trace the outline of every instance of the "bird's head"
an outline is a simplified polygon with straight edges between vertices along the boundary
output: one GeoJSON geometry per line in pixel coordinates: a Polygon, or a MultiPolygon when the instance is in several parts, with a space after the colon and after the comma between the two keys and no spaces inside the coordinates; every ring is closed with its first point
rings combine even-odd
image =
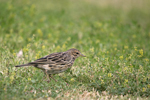
{"type": "Polygon", "coordinates": [[[74,49],[70,49],[66,52],[70,52],[71,56],[74,56],[72,57],[77,58],[81,56],[82,57],[86,57],[86,56],[82,54],[79,50],[72,48],[74,49]]]}

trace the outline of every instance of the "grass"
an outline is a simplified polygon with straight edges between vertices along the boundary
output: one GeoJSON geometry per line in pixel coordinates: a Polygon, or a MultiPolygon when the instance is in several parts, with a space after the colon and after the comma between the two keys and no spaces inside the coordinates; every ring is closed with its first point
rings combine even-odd
{"type": "Polygon", "coordinates": [[[119,9],[112,6],[109,7],[105,6],[98,6],[94,3],[90,3],[85,1],[75,1],[65,0],[61,1],[53,0],[43,0],[45,1],[35,0],[30,1],[28,0],[13,0],[8,2],[1,0],[0,3],[0,48],[1,52],[0,65],[0,99],[46,99],[44,98],[52,99],[72,99],[70,98],[79,99],[130,99],[148,99],[150,94],[150,46],[150,28],[150,14],[149,12],[150,8],[147,7],[148,10],[143,10],[136,7],[131,8],[126,11],[123,9],[119,9]],[[43,81],[43,72],[33,67],[28,67],[16,68],[13,66],[20,64],[27,63],[34,60],[54,52],[58,52],[65,51],[73,47],[78,49],[88,57],[84,58],[78,58],[75,62],[72,68],[63,73],[53,76],[58,80],[57,84],[53,79],[50,83],[43,81]],[[20,58],[17,57],[17,53],[22,49],[24,55],[20,58]],[[66,86],[65,80],[70,85],[66,86]]]}

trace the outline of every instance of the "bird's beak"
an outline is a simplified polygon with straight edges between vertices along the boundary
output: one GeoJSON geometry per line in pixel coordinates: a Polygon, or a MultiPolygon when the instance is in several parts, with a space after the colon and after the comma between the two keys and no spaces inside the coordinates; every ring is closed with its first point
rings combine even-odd
{"type": "Polygon", "coordinates": [[[81,54],[79,54],[81,55],[79,56],[86,57],[85,55],[81,54]]]}

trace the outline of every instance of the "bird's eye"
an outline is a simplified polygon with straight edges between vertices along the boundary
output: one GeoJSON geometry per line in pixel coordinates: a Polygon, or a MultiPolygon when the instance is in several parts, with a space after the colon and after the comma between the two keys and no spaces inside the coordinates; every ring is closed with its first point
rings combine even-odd
{"type": "Polygon", "coordinates": [[[78,52],[75,54],[80,54],[78,52]]]}

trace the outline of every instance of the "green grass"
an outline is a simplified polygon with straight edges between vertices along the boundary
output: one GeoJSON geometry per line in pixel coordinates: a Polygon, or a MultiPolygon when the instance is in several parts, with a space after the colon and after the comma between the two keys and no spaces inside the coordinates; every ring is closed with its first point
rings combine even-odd
{"type": "Polygon", "coordinates": [[[149,21],[150,15],[149,10],[144,10],[136,8],[132,8],[126,12],[122,9],[114,8],[113,6],[107,7],[102,7],[95,4],[84,1],[68,0],[59,1],[57,0],[43,0],[45,1],[35,0],[30,1],[28,0],[13,0],[8,2],[1,0],[0,3],[0,52],[0,97],[2,100],[9,99],[33,99],[42,98],[40,99],[48,98],[59,99],[84,98],[103,99],[114,98],[127,99],[129,98],[134,99],[138,98],[143,99],[149,98],[150,92],[150,19],[149,21]],[[71,48],[78,48],[83,54],[87,56],[86,58],[78,58],[75,62],[72,68],[63,73],[54,76],[58,81],[56,83],[53,79],[49,84],[43,79],[44,75],[42,71],[33,67],[28,67],[16,68],[13,66],[20,64],[27,63],[54,52],[59,52],[67,50],[71,48]],[[22,49],[23,51],[23,56],[19,58],[15,55],[22,49]],[[70,85],[66,86],[65,80],[70,85]]]}

